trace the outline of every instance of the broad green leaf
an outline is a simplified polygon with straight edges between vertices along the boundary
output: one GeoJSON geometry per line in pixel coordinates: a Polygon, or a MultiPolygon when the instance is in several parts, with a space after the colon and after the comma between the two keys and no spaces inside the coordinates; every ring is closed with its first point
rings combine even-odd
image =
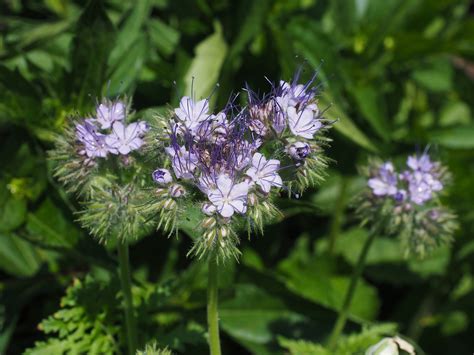
{"type": "Polygon", "coordinates": [[[210,95],[218,80],[221,68],[227,53],[227,45],[224,39],[222,31],[222,27],[219,22],[215,22],[215,32],[196,46],[195,51],[195,56],[191,63],[191,65],[184,77],[184,83],[185,87],[184,94],[190,96],[192,85],[194,90],[193,94],[196,99],[204,98],[210,95]]]}
{"type": "Polygon", "coordinates": [[[68,84],[69,89],[69,93],[74,99],[75,107],[79,109],[85,109],[90,107],[94,100],[88,99],[89,95],[100,97],[102,88],[106,81],[106,72],[108,59],[115,40],[115,35],[113,26],[105,12],[104,5],[102,0],[91,0],[84,10],[77,24],[76,32],[76,36],[74,40],[71,54],[72,72],[65,79],[68,84]]]}
{"type": "Polygon", "coordinates": [[[180,34],[177,30],[158,19],[153,18],[147,22],[148,28],[148,32],[150,36],[151,42],[158,50],[161,53],[167,56],[172,54],[175,50],[180,38],[180,34]]]}
{"type": "Polygon", "coordinates": [[[384,108],[383,98],[380,94],[380,91],[374,87],[366,84],[355,85],[351,90],[352,94],[354,97],[362,115],[369,123],[378,135],[386,141],[390,140],[390,129],[384,108]]]}
{"type": "Polygon", "coordinates": [[[466,126],[462,126],[447,128],[440,130],[435,131],[429,134],[430,139],[434,142],[446,147],[456,149],[474,149],[474,125],[468,125],[466,126]]]}
{"type": "Polygon", "coordinates": [[[4,233],[0,233],[0,268],[4,271],[19,277],[26,277],[34,275],[38,270],[40,266],[40,256],[32,245],[15,234],[4,233]]]}
{"type": "Polygon", "coordinates": [[[60,208],[57,207],[50,199],[46,199],[39,207],[37,210],[28,214],[26,228],[33,239],[48,246],[59,247],[73,247],[77,242],[79,235],[79,231],[64,215],[60,208]]]}
{"type": "Polygon", "coordinates": [[[419,84],[425,88],[432,91],[437,92],[442,92],[449,91],[452,87],[453,68],[448,58],[441,58],[432,61],[428,63],[421,68],[414,70],[412,74],[413,79],[419,84]]]}
{"type": "MultiPolygon", "coordinates": [[[[112,72],[117,72],[117,67],[122,65],[125,57],[130,57],[130,52],[133,52],[133,46],[137,40],[143,40],[144,35],[143,28],[149,16],[151,9],[151,0],[143,0],[136,3],[129,15],[126,17],[117,34],[115,45],[108,59],[108,65],[112,72]]],[[[125,77],[121,80],[128,80],[125,77]]]]}
{"type": "MultiPolygon", "coordinates": [[[[314,255],[308,252],[309,248],[307,237],[300,237],[298,244],[294,246],[289,256],[278,264],[278,270],[287,286],[294,292],[310,300],[331,308],[336,310],[341,308],[345,294],[350,283],[350,277],[341,276],[335,275],[334,265],[330,259],[321,255],[314,255]]],[[[352,315],[367,319],[374,319],[379,305],[376,290],[367,284],[361,279],[356,289],[350,311],[352,315]]]]}
{"type": "Polygon", "coordinates": [[[143,67],[143,65],[148,56],[149,46],[147,38],[143,35],[139,35],[135,40],[126,53],[122,57],[115,70],[110,77],[110,83],[108,89],[108,96],[114,96],[126,92],[137,80],[143,67]]]}
{"type": "Polygon", "coordinates": [[[460,101],[452,101],[454,102],[449,102],[442,108],[439,119],[439,124],[444,127],[456,125],[468,125],[471,121],[471,111],[469,105],[464,102],[460,101]]]}
{"type": "Polygon", "coordinates": [[[324,107],[330,105],[330,107],[324,115],[328,118],[336,121],[334,124],[334,128],[347,138],[353,141],[364,148],[372,152],[377,152],[378,149],[369,139],[354,123],[337,104],[332,102],[331,96],[326,92],[321,95],[320,100],[321,106],[324,107]]]}
{"type": "Polygon", "coordinates": [[[0,232],[7,232],[12,231],[20,226],[25,221],[27,210],[27,204],[25,199],[23,198],[12,196],[10,192],[7,189],[4,183],[5,181],[0,180],[0,232]]]}

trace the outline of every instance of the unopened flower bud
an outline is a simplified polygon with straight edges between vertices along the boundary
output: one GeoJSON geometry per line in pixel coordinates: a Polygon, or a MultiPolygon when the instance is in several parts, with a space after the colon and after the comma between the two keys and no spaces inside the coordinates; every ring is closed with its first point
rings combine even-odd
{"type": "Polygon", "coordinates": [[[308,157],[308,156],[311,152],[311,150],[309,144],[304,142],[297,142],[291,144],[286,148],[287,152],[290,156],[292,158],[296,160],[303,160],[308,157]]]}
{"type": "Polygon", "coordinates": [[[201,209],[203,213],[209,216],[215,213],[216,211],[216,207],[212,204],[208,202],[207,202],[202,205],[201,209]]]}
{"type": "Polygon", "coordinates": [[[177,205],[176,201],[175,201],[172,199],[167,199],[164,204],[163,206],[165,210],[166,209],[170,210],[175,209],[176,205],[177,205]]]}
{"type": "Polygon", "coordinates": [[[184,187],[178,184],[174,184],[170,186],[169,190],[168,190],[170,195],[175,198],[178,198],[183,196],[184,195],[186,191],[185,191],[184,187]]]}
{"type": "Polygon", "coordinates": [[[209,229],[215,226],[216,222],[215,218],[214,218],[208,217],[210,218],[205,218],[202,223],[202,227],[205,229],[209,229]]]}
{"type": "Polygon", "coordinates": [[[258,202],[258,196],[254,193],[250,193],[248,196],[248,205],[251,206],[256,206],[258,202]]]}
{"type": "Polygon", "coordinates": [[[171,182],[172,180],[172,176],[168,169],[156,169],[152,174],[153,180],[157,183],[161,185],[165,185],[171,182]]]}

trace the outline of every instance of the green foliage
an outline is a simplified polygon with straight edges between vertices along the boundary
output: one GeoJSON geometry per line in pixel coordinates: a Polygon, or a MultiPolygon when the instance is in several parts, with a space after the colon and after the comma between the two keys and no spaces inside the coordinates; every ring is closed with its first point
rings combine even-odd
{"type": "Polygon", "coordinates": [[[314,343],[302,340],[294,340],[281,337],[279,340],[281,346],[289,351],[290,355],[327,355],[334,354],[341,355],[364,354],[367,349],[372,345],[376,343],[386,335],[393,335],[397,328],[392,324],[382,324],[363,328],[360,333],[354,333],[340,339],[335,349],[333,350],[329,350],[321,344],[314,343]]]}
{"type": "MultiPolygon", "coordinates": [[[[132,241],[130,246],[141,350],[146,353],[167,347],[174,353],[205,353],[205,269],[185,256],[202,234],[202,213],[197,209],[183,218],[163,217],[163,224],[190,238],[167,237],[147,226],[149,218],[137,217],[132,223],[134,231],[122,229],[123,211],[102,192],[114,188],[97,181],[95,207],[106,209],[113,202],[113,219],[107,222],[93,214],[87,218],[74,212],[83,208],[58,185],[53,170],[72,168],[45,162],[57,133],[63,133],[69,118],[91,111],[97,97],[132,96],[137,118],[149,120],[174,108],[180,96],[189,94],[192,76],[197,98],[209,95],[219,83],[211,99],[221,108],[231,92],[237,92],[246,82],[262,93],[270,88],[264,77],[289,80],[298,66],[303,65],[303,80],[311,76],[316,68],[321,86],[319,105],[334,128],[327,153],[332,169],[318,188],[297,199],[272,199],[272,203],[283,211],[285,216],[259,215],[235,231],[243,253],[237,266],[233,260],[219,266],[223,353],[279,354],[284,353],[328,353],[324,345],[358,256],[369,232],[358,226],[348,202],[365,186],[355,167],[366,162],[368,154],[396,160],[425,146],[453,172],[453,182],[442,202],[458,216],[460,226],[450,245],[441,246],[422,260],[406,256],[400,241],[382,232],[375,238],[352,308],[341,351],[364,351],[392,329],[359,331],[362,322],[383,320],[393,322],[429,354],[462,354],[472,352],[474,301],[474,213],[473,152],[474,146],[473,95],[474,24],[468,0],[317,0],[294,1],[278,0],[241,1],[213,0],[76,1],[68,0],[4,1],[0,7],[0,353],[45,353],[121,353],[125,349],[121,327],[120,294],[113,276],[117,264],[110,252],[80,228],[82,223],[108,235],[107,224],[123,232],[149,236],[132,241]],[[63,307],[57,305],[66,288],[63,307]],[[43,329],[47,334],[36,329],[43,318],[43,329]],[[82,278],[85,272],[95,277],[82,278]]],[[[146,190],[127,207],[143,212],[142,198],[162,203],[154,190],[146,190]]],[[[143,167],[139,185],[148,185],[150,170],[156,167],[153,161],[143,167]]],[[[70,187],[80,189],[87,180],[73,175],[70,187]]]]}

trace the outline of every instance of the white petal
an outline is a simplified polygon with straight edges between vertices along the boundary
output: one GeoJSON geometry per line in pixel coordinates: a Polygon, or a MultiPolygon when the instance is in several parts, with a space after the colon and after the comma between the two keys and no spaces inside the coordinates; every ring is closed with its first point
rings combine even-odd
{"type": "Polygon", "coordinates": [[[242,198],[246,198],[249,189],[249,185],[247,182],[243,182],[233,186],[231,192],[230,190],[229,198],[232,200],[242,198]]]}
{"type": "Polygon", "coordinates": [[[232,206],[237,212],[242,214],[245,213],[247,208],[245,202],[241,200],[233,200],[231,203],[232,206]]]}
{"type": "Polygon", "coordinates": [[[218,210],[219,212],[222,216],[227,218],[232,216],[234,213],[234,208],[228,203],[224,203],[220,209],[218,206],[218,210]]]}
{"type": "Polygon", "coordinates": [[[217,188],[221,191],[224,196],[227,196],[231,190],[233,186],[233,182],[231,178],[228,175],[222,174],[220,175],[219,175],[216,182],[217,184],[217,188]]]}

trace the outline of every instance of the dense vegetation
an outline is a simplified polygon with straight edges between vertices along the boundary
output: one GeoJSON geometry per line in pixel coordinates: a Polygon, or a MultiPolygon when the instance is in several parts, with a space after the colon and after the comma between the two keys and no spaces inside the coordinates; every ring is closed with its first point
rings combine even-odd
{"type": "MultiPolygon", "coordinates": [[[[222,108],[231,93],[240,92],[246,83],[263,93],[269,91],[269,80],[290,80],[299,66],[307,80],[316,69],[321,89],[319,104],[335,122],[327,154],[332,161],[324,183],[300,197],[277,201],[285,217],[265,227],[263,235],[241,235],[239,262],[231,261],[219,269],[222,350],[224,354],[325,354],[322,347],[334,323],[368,230],[354,216],[353,197],[366,185],[358,170],[372,156],[399,160],[428,146],[432,156],[446,164],[452,173],[452,183],[443,202],[456,212],[460,225],[451,245],[442,246],[422,259],[406,255],[397,238],[378,235],[367,257],[367,265],[351,306],[347,335],[337,347],[342,355],[365,350],[385,335],[403,334],[426,354],[471,354],[474,348],[474,214],[473,209],[474,193],[474,22],[468,0],[294,0],[243,0],[185,0],[93,1],[51,0],[35,1],[7,0],[0,7],[0,354],[123,353],[126,348],[114,243],[100,243],[79,226],[76,213],[82,207],[53,177],[52,163],[47,157],[57,133],[62,132],[70,115],[91,113],[99,97],[129,96],[138,117],[145,120],[177,106],[181,96],[190,93],[193,76],[195,97],[205,97],[215,90],[210,102],[222,108]]],[[[185,256],[192,246],[192,239],[183,231],[178,238],[147,230],[130,246],[134,297],[141,349],[154,341],[176,353],[193,354],[206,353],[206,264],[185,256]]]]}

